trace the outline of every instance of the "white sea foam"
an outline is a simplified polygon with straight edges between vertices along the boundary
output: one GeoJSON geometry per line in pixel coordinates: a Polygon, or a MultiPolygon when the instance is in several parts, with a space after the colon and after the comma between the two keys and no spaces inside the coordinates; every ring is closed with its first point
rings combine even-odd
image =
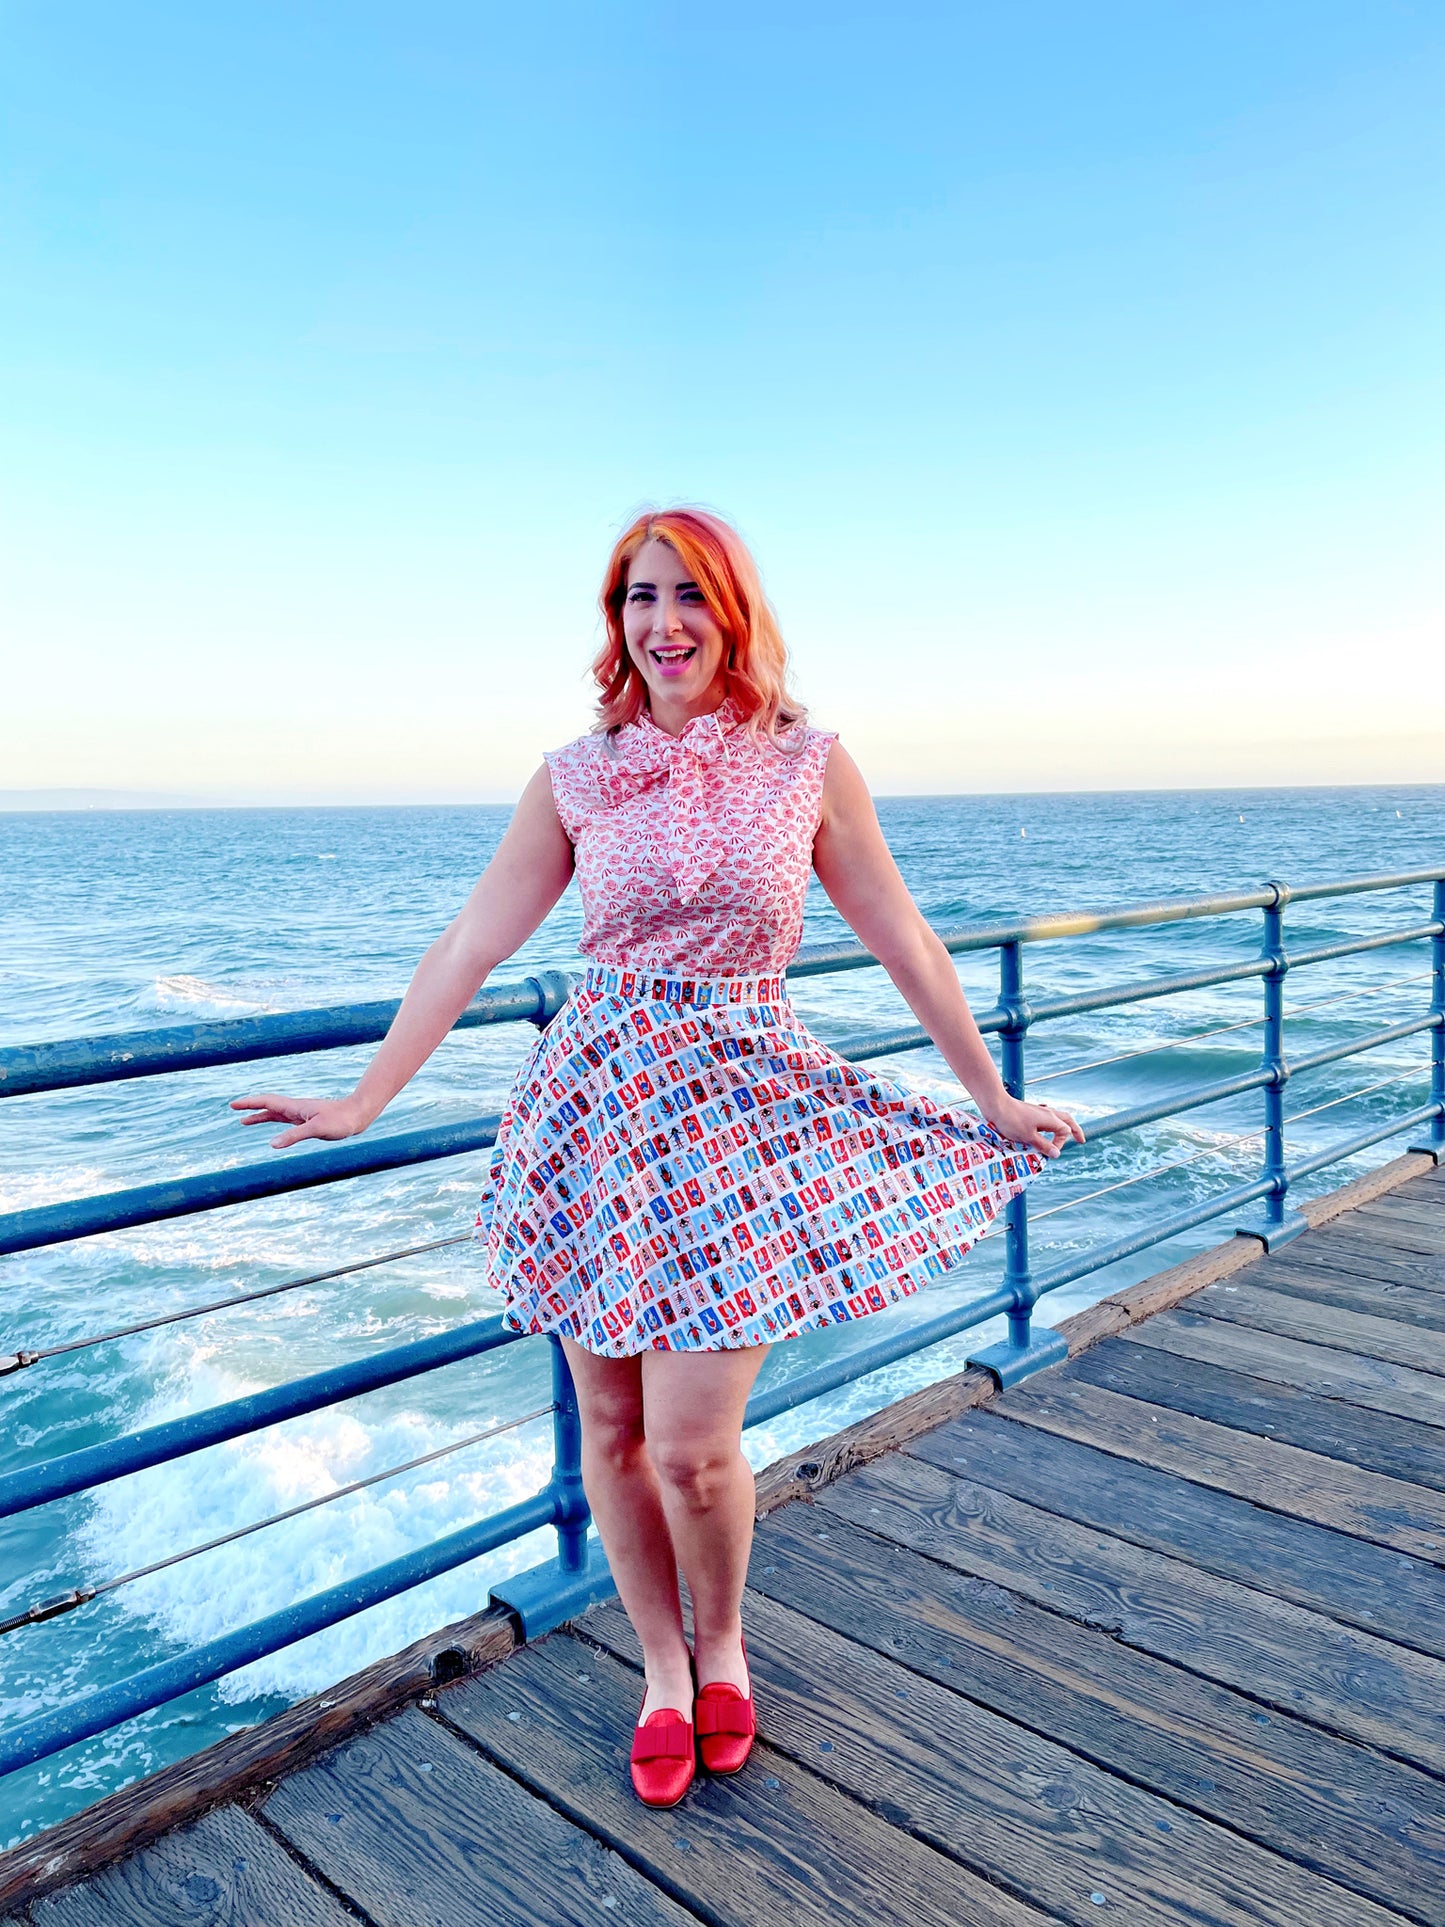
{"type": "Polygon", "coordinates": [[[102,1167],[68,1165],[60,1169],[49,1168],[30,1171],[0,1170],[0,1211],[21,1210],[89,1196],[106,1188],[113,1180],[113,1174],[102,1167]]]}
{"type": "Polygon", "coordinates": [[[193,975],[179,974],[157,979],[143,1001],[162,1011],[184,1010],[188,1016],[214,1015],[220,1017],[269,1012],[279,1007],[264,997],[246,993],[238,988],[214,984],[193,975]]]}
{"type": "MultiPolygon", "coordinates": [[[[122,1612],[182,1646],[194,1646],[435,1541],[531,1495],[547,1481],[551,1458],[550,1429],[540,1422],[399,1479],[357,1493],[126,1587],[116,1598],[122,1612]]],[[[98,1579],[146,1565],[431,1451],[497,1420],[488,1410],[443,1418],[415,1409],[374,1415],[363,1408],[324,1411],[100,1489],[78,1538],[84,1567],[98,1579]]],[[[482,1608],[490,1581],[550,1553],[534,1534],[530,1543],[505,1549],[230,1676],[220,1691],[233,1704],[271,1693],[295,1696],[315,1690],[445,1622],[482,1608]]],[[[145,1416],[148,1422],[254,1390],[201,1348],[193,1348],[187,1385],[176,1382],[145,1416]]]]}

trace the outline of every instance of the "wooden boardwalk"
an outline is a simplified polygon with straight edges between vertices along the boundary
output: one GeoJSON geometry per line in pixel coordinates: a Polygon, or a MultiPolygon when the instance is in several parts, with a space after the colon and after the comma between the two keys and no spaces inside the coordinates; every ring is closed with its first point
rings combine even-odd
{"type": "MultiPolygon", "coordinates": [[[[1403,1919],[1445,1927],[1445,1185],[1442,1167],[1241,1268],[1239,1249],[1185,1305],[1144,1318],[1004,1397],[984,1398],[974,1372],[912,1402],[891,1451],[878,1449],[887,1413],[769,1487],[774,1498],[817,1487],[761,1520],[745,1608],[764,1738],[739,1780],[699,1783],[678,1810],[656,1814],[631,1798],[624,1762],[641,1690],[636,1646],[615,1605],[407,1706],[305,1766],[10,1918],[40,1927],[130,1927],[130,1923],[428,1927],[700,1922],[757,1927],[1040,1927],[1049,1922],[1367,1927],[1403,1919]]],[[[1078,1344],[1110,1325],[1107,1305],[1072,1321],[1078,1344]]]]}

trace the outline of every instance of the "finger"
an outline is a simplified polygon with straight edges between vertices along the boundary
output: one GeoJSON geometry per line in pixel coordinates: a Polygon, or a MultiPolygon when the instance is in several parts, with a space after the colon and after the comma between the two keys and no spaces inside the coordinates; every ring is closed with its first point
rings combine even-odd
{"type": "Polygon", "coordinates": [[[271,1148],[283,1149],[316,1135],[308,1121],[297,1125],[271,1141],[271,1148]]]}
{"type": "Polygon", "coordinates": [[[257,1119],[243,1119],[243,1121],[265,1121],[269,1119],[288,1122],[299,1121],[299,1113],[294,1103],[277,1094],[258,1094],[232,1101],[231,1108],[239,1110],[253,1111],[258,1114],[257,1119]]]}

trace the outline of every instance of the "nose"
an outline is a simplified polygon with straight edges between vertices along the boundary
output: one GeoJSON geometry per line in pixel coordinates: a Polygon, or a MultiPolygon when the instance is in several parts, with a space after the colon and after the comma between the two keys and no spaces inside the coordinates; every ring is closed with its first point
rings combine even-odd
{"type": "Polygon", "coordinates": [[[655,602],[652,629],[654,636],[663,637],[681,632],[682,625],[676,604],[666,593],[660,592],[655,602]]]}

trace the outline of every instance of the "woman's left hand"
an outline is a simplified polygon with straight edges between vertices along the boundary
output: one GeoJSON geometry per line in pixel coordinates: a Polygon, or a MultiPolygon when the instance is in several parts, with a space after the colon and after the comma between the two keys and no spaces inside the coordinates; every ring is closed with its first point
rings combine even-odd
{"type": "Polygon", "coordinates": [[[1003,1135],[1040,1152],[1047,1157],[1056,1158],[1069,1140],[1085,1143],[1085,1132],[1069,1113],[1047,1106],[1007,1097],[986,1113],[987,1122],[1003,1135]]]}

